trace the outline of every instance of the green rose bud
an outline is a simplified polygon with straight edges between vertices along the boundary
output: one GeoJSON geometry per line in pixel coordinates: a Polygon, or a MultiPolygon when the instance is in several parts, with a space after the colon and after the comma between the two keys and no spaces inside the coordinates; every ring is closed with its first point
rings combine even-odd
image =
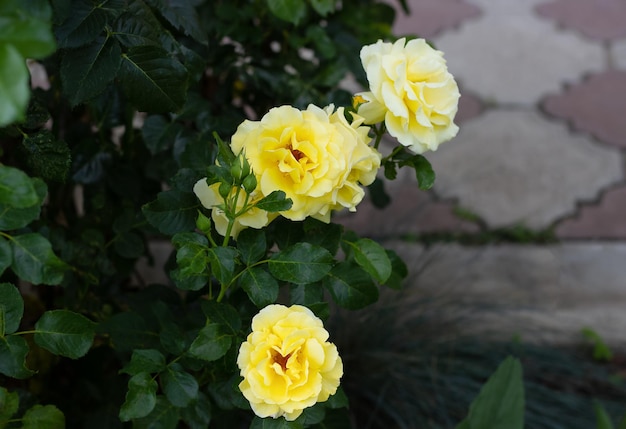
{"type": "Polygon", "coordinates": [[[198,212],[198,216],[196,220],[196,227],[205,234],[207,235],[210,233],[211,229],[211,223],[210,219],[200,212],[198,212]]]}
{"type": "Polygon", "coordinates": [[[232,185],[228,183],[222,182],[221,182],[219,186],[219,193],[221,197],[225,200],[227,199],[230,194],[232,189],[232,185]]]}
{"type": "Polygon", "coordinates": [[[257,182],[256,178],[252,173],[244,178],[242,185],[243,185],[245,191],[249,194],[251,194],[257,187],[257,182]]]}

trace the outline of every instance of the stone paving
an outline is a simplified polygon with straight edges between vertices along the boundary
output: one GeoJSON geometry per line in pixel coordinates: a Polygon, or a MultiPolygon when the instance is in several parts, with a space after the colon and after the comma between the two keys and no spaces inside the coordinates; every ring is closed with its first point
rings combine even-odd
{"type": "Polygon", "coordinates": [[[626,139],[626,1],[616,0],[408,0],[414,14],[407,17],[399,10],[395,30],[396,35],[415,34],[429,38],[445,55],[450,69],[460,84],[462,96],[457,122],[462,127],[457,137],[426,156],[438,173],[434,188],[428,192],[419,191],[413,175],[405,173],[386,187],[393,203],[381,211],[365,201],[356,214],[342,215],[339,220],[362,234],[384,240],[406,258],[412,273],[410,282],[425,293],[455,290],[462,296],[499,303],[500,312],[481,314],[509,327],[507,332],[527,332],[530,324],[554,333],[552,341],[579,339],[580,329],[589,325],[613,342],[623,344],[626,337],[626,216],[626,178],[624,174],[626,139]],[[530,232],[551,232],[559,241],[555,244],[510,244],[466,247],[442,243],[427,247],[406,238],[421,238],[481,234],[509,228],[523,228],[530,232]]]}

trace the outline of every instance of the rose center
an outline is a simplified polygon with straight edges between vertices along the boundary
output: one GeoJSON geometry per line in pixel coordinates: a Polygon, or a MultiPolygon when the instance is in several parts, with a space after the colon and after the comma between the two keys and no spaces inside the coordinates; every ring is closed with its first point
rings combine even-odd
{"type": "Polygon", "coordinates": [[[291,354],[286,354],[288,355],[284,356],[283,357],[281,353],[275,353],[273,357],[274,362],[279,364],[283,370],[284,371],[288,370],[287,369],[287,363],[288,361],[291,356],[291,354]]]}
{"type": "Polygon", "coordinates": [[[296,149],[291,149],[291,151],[292,155],[296,161],[298,161],[305,156],[306,156],[304,153],[296,149]]]}

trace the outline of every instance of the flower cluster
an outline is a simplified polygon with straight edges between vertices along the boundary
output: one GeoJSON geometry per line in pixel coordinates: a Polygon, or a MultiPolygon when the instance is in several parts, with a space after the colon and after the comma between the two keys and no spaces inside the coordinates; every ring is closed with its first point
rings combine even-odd
{"type": "Polygon", "coordinates": [[[296,419],[304,409],[318,402],[323,402],[336,392],[343,372],[343,366],[335,345],[327,341],[329,336],[322,323],[308,308],[297,305],[287,307],[280,305],[270,305],[261,310],[252,320],[252,331],[240,348],[237,363],[244,378],[238,387],[250,403],[253,410],[259,417],[271,417],[276,418],[283,416],[290,421],[296,419]]]}
{"type": "Polygon", "coordinates": [[[384,121],[389,134],[418,154],[431,150],[436,150],[439,144],[455,137],[459,128],[453,121],[458,109],[459,91],[453,76],[448,72],[443,53],[430,47],[423,38],[407,41],[403,38],[393,43],[385,43],[379,40],[376,44],[363,47],[360,54],[370,87],[370,91],[357,94],[360,101],[358,111],[365,119],[368,125],[384,121]]]}

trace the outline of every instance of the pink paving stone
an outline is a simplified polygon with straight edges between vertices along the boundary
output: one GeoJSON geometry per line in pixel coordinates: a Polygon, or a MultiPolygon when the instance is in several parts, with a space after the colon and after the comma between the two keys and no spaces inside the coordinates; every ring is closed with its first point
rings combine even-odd
{"type": "Polygon", "coordinates": [[[562,94],[549,96],[544,100],[543,105],[545,111],[554,116],[568,120],[575,129],[590,133],[597,138],[605,142],[622,147],[626,147],[626,71],[619,71],[614,70],[592,75],[581,84],[570,87],[562,94]]]}
{"type": "Polygon", "coordinates": [[[406,15],[400,8],[397,1],[392,2],[397,12],[393,29],[395,34],[399,36],[404,35],[417,35],[424,38],[430,38],[445,30],[456,27],[462,22],[467,19],[479,16],[481,11],[477,6],[469,4],[461,0],[408,0],[407,3],[410,11],[410,15],[406,15]]]}
{"type": "Polygon", "coordinates": [[[344,212],[332,220],[364,236],[376,238],[389,238],[407,234],[413,234],[443,232],[477,232],[480,228],[475,224],[461,219],[454,214],[454,207],[452,203],[435,201],[430,193],[419,190],[416,183],[406,183],[387,191],[392,199],[391,203],[383,209],[378,209],[367,199],[357,206],[357,213],[344,212]]]}
{"type": "Polygon", "coordinates": [[[537,6],[537,12],[541,15],[554,20],[564,27],[575,29],[592,38],[603,40],[608,40],[626,37],[626,1],[622,0],[554,0],[537,6]]]}
{"type": "Polygon", "coordinates": [[[556,234],[562,238],[589,238],[612,239],[626,239],[626,186],[609,190],[602,197],[600,202],[596,205],[583,205],[580,209],[576,217],[567,219],[561,222],[556,229],[556,234]]]}

